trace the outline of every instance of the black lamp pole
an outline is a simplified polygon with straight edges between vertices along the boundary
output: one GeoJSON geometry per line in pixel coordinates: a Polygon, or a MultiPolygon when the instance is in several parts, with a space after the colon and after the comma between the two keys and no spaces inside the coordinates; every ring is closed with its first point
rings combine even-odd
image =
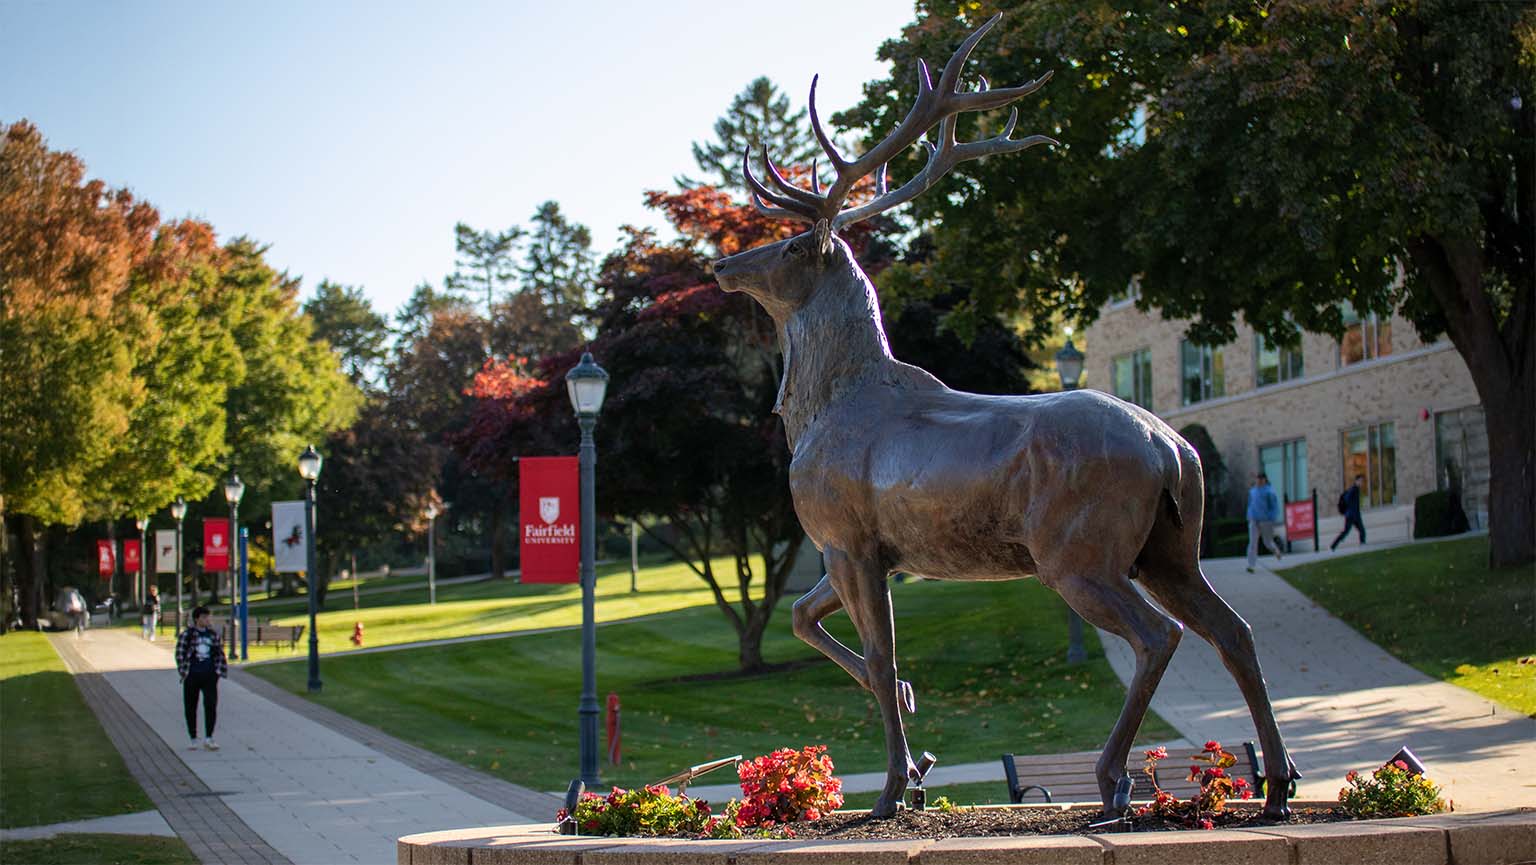
{"type": "Polygon", "coordinates": [[[177,585],[177,605],[176,634],[179,638],[181,632],[184,628],[184,620],[185,612],[183,598],[183,523],[188,506],[182,496],[179,495],[171,507],[172,515],[176,521],[176,559],[175,570],[177,585]]]}
{"type": "Polygon", "coordinates": [[[598,720],[600,711],[596,695],[595,666],[595,447],[593,432],[605,392],[608,375],[593,359],[590,353],[584,353],[579,363],[567,375],[568,392],[576,413],[581,433],[579,455],[581,502],[580,548],[583,621],[582,632],[582,689],[578,711],[579,723],[580,778],[589,790],[600,786],[598,750],[598,720]]]}
{"type": "Polygon", "coordinates": [[[308,583],[309,645],[307,689],[309,693],[319,693],[323,687],[319,672],[319,654],[316,624],[319,582],[316,571],[315,516],[315,487],[322,461],[320,454],[310,444],[299,460],[300,473],[306,483],[305,496],[306,573],[308,583]]]}
{"type": "MultiPolygon", "coordinates": [[[[1066,344],[1055,356],[1055,364],[1064,391],[1070,391],[1078,388],[1083,368],[1084,356],[1073,344],[1069,328],[1066,344]]],[[[1083,643],[1083,621],[1080,615],[1069,606],[1068,615],[1069,632],[1068,663],[1077,664],[1086,660],[1086,653],[1083,643]]]]}

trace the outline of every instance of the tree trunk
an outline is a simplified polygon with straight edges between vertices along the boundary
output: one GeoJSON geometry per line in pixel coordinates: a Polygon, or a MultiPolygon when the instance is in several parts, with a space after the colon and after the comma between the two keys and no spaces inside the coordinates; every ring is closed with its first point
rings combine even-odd
{"type": "Polygon", "coordinates": [[[738,653],[740,669],[745,672],[761,670],[765,665],[762,654],[762,642],[771,610],[760,607],[746,622],[739,632],[739,649],[738,653]]]}
{"type": "Polygon", "coordinates": [[[1485,402],[1485,419],[1490,451],[1489,505],[1490,565],[1496,567],[1527,565],[1536,559],[1536,452],[1536,438],[1532,435],[1536,424],[1536,382],[1528,380],[1510,385],[1508,398],[1491,405],[1485,402]]]}
{"type": "Polygon", "coordinates": [[[19,594],[20,614],[24,627],[36,629],[42,609],[42,558],[37,542],[36,518],[26,514],[21,514],[16,517],[18,541],[15,557],[17,587],[19,594]]]}
{"type": "Polygon", "coordinates": [[[491,578],[499,580],[505,576],[504,555],[502,540],[502,504],[499,498],[492,501],[489,529],[491,578]]]}

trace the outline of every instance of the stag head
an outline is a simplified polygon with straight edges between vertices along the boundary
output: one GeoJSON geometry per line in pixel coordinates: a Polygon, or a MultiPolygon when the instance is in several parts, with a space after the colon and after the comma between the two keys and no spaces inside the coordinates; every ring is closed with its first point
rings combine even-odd
{"type": "Polygon", "coordinates": [[[747,292],[777,318],[805,305],[821,280],[815,278],[826,271],[857,267],[846,245],[834,235],[840,229],[899,206],[927,190],[960,162],[1056,142],[1043,134],[1012,139],[1018,116],[1014,107],[1000,135],[964,144],[956,141],[956,118],[962,113],[995,110],[1033,93],[1051,78],[1051,72],[1017,87],[992,90],[984,77],[974,91],[959,90],[960,75],[974,47],[1002,16],[997,14],[969,36],[948,60],[935,87],[925,61],[917,62],[918,94],[906,116],[893,132],[856,159],[848,160],[840,153],[821,124],[816,104],[817,78],[813,78],[808,104],[812,129],[836,176],[824,192],[817,165],[812,167],[809,190],[788,181],[774,165],[765,146],[761,154],[773,189],[767,188],[752,172],[749,147],[743,154],[742,170],[756,209],[766,215],[810,223],[807,233],[722,259],[714,267],[723,290],[747,292]],[[927,161],[919,172],[895,190],[888,187],[886,173],[889,161],[919,141],[928,149],[927,161]],[[873,174],[874,198],[856,207],[844,207],[857,182],[873,174]],[[936,145],[922,137],[937,125],[936,145]]]}

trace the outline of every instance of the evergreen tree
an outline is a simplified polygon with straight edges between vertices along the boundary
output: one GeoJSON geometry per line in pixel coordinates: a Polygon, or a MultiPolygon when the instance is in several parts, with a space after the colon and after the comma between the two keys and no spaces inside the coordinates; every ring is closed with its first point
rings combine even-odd
{"type": "Polygon", "coordinates": [[[313,322],[315,338],[325,340],[337,355],[353,384],[359,386],[372,377],[385,357],[388,328],[385,319],[374,310],[361,288],[342,285],[323,279],[312,298],[304,304],[304,311],[313,322]]]}
{"type": "Polygon", "coordinates": [[[684,189],[707,183],[723,189],[745,194],[746,190],[741,174],[742,154],[749,145],[753,149],[753,168],[761,179],[764,175],[760,151],[765,144],[776,166],[805,166],[821,153],[807,126],[805,109],[791,113],[789,100],[768,77],[759,77],[748,84],[714,125],[716,142],[693,143],[693,156],[699,167],[707,176],[701,180],[678,178],[677,184],[684,189]]]}
{"type": "Polygon", "coordinates": [[[450,290],[485,296],[487,321],[486,328],[487,353],[494,356],[499,348],[495,344],[496,296],[498,289],[513,281],[517,274],[514,256],[518,242],[523,237],[523,230],[515,225],[503,231],[475,230],[463,222],[455,225],[455,243],[456,249],[455,272],[445,280],[445,287],[450,290]]]}

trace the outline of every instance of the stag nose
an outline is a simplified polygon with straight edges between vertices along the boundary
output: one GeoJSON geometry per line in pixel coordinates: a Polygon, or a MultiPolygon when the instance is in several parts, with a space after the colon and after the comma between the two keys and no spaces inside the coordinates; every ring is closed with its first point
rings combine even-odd
{"type": "Polygon", "coordinates": [[[712,265],[713,271],[716,276],[720,276],[725,274],[729,266],[728,264],[729,258],[723,258],[715,261],[712,265]]]}

